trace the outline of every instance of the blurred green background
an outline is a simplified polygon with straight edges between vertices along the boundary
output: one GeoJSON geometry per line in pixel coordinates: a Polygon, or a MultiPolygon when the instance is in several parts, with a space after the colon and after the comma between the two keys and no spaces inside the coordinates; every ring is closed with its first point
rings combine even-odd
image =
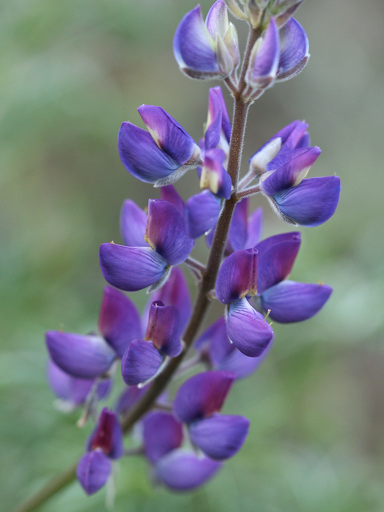
{"type": "MultiPolygon", "coordinates": [[[[52,408],[53,397],[45,382],[44,330],[61,328],[84,333],[95,328],[104,283],[98,265],[98,245],[104,241],[120,241],[118,218],[122,201],[129,196],[144,207],[149,197],[159,194],[149,186],[134,180],[120,164],[116,145],[118,128],[124,119],[142,125],[135,108],[143,103],[162,105],[198,141],[206,115],[208,83],[187,80],[179,71],[172,55],[172,36],[181,17],[196,5],[194,0],[14,0],[0,2],[0,265],[1,334],[0,377],[1,409],[0,493],[2,510],[8,510],[79,456],[87,433],[74,427],[78,414],[66,416],[52,408]]],[[[309,282],[324,281],[336,290],[319,316],[303,324],[275,326],[277,340],[269,358],[254,376],[235,385],[224,411],[249,416],[252,426],[244,448],[209,485],[193,493],[179,495],[151,486],[144,461],[129,458],[120,464],[115,510],[135,512],[191,511],[222,512],[380,512],[384,506],[384,379],[383,318],[384,294],[383,225],[384,31],[384,3],[380,0],[365,2],[358,0],[307,0],[296,16],[308,33],[312,58],[302,75],[267,92],[251,109],[244,153],[246,159],[270,136],[294,119],[307,119],[313,142],[324,150],[311,175],[340,174],[343,189],[337,214],[326,224],[314,229],[302,229],[303,244],[291,278],[309,282]]],[[[44,512],[104,511],[105,491],[89,499],[76,484],[45,505],[44,512]]],[[[256,200],[266,208],[265,236],[289,230],[268,209],[263,199],[256,200]]],[[[196,176],[192,171],[176,186],[185,199],[198,191],[196,176]]],[[[195,252],[200,259],[207,258],[203,242],[195,252]]],[[[147,297],[141,292],[134,297],[140,307],[147,297]]],[[[203,13],[208,11],[211,2],[202,0],[203,13]]],[[[244,27],[239,23],[240,39],[244,42],[244,27]]]]}

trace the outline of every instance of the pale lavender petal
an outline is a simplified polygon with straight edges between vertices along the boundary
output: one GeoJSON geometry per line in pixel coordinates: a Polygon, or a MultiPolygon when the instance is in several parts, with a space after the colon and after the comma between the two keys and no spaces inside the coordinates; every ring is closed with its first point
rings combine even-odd
{"type": "Polygon", "coordinates": [[[173,357],[178,356],[182,350],[181,340],[180,317],[178,309],[174,305],[166,306],[160,301],[154,301],[151,305],[149,313],[148,325],[145,337],[145,340],[151,340],[156,348],[163,354],[173,357]]]}
{"type": "Polygon", "coordinates": [[[171,265],[177,265],[183,262],[189,255],[193,247],[194,242],[188,235],[184,218],[174,206],[166,201],[161,200],[151,199],[148,204],[148,220],[146,232],[146,239],[153,249],[159,254],[171,265]]]}
{"type": "Polygon", "coordinates": [[[95,381],[92,379],[80,379],[71,376],[59,368],[53,361],[49,361],[47,370],[48,382],[53,392],[57,397],[70,403],[75,407],[83,404],[85,401],[93,386],[95,381]]]}
{"type": "Polygon", "coordinates": [[[225,159],[225,154],[223,150],[219,149],[209,149],[205,154],[204,163],[202,169],[200,184],[200,188],[208,188],[215,194],[228,200],[231,195],[232,182],[228,173],[222,165],[225,159]]]}
{"type": "Polygon", "coordinates": [[[182,199],[173,185],[169,185],[161,187],[160,192],[160,199],[168,202],[172,204],[181,214],[182,215],[184,215],[184,203],[182,199]]]}
{"type": "Polygon", "coordinates": [[[270,343],[273,337],[273,330],[261,314],[254,310],[245,297],[229,304],[227,322],[227,332],[230,339],[237,348],[245,355],[251,357],[260,357],[270,343]]]}
{"type": "Polygon", "coordinates": [[[221,463],[205,457],[203,458],[196,456],[194,453],[185,451],[180,449],[176,449],[160,459],[155,467],[155,475],[157,479],[171,489],[177,491],[187,491],[193,489],[202,485],[210,479],[221,467],[221,463]]]}
{"type": "Polygon", "coordinates": [[[147,390],[147,385],[140,388],[136,386],[130,386],[125,389],[120,395],[115,406],[115,411],[120,415],[125,415],[134,405],[141,397],[147,390]]]}
{"type": "Polygon", "coordinates": [[[180,314],[180,328],[182,333],[185,328],[191,315],[192,305],[188,285],[181,268],[173,267],[169,278],[163,287],[154,293],[148,302],[143,315],[143,320],[144,330],[147,327],[149,310],[151,302],[159,300],[167,306],[172,305],[176,306],[180,314]]]}
{"type": "Polygon", "coordinates": [[[144,239],[147,220],[147,214],[132,201],[128,199],[124,201],[120,216],[120,229],[124,243],[124,245],[132,247],[148,246],[144,239]]]}
{"type": "MultiPolygon", "coordinates": [[[[271,174],[261,181],[261,189],[266,195],[271,197],[282,191],[299,185],[306,176],[311,167],[320,155],[321,151],[319,147],[315,146],[310,148],[304,148],[296,149],[291,152],[285,152],[284,155],[288,156],[287,162],[285,162],[271,174]]],[[[268,165],[268,170],[273,170],[269,167],[268,165]]]]}
{"type": "Polygon", "coordinates": [[[271,19],[260,46],[252,52],[250,66],[247,75],[247,81],[253,88],[266,88],[272,85],[277,75],[280,54],[279,39],[279,33],[278,28],[272,16],[271,19]]]}
{"type": "Polygon", "coordinates": [[[223,37],[228,27],[228,14],[226,5],[224,0],[217,0],[212,6],[209,11],[206,18],[206,25],[209,32],[212,38],[215,39],[215,36],[218,32],[223,37]]]}
{"type": "Polygon", "coordinates": [[[159,148],[150,133],[128,122],[124,122],[120,128],[118,140],[118,149],[121,160],[126,169],[135,177],[143,182],[154,183],[160,179],[166,178],[180,167],[180,164],[159,148]]]}
{"type": "Polygon", "coordinates": [[[207,232],[216,224],[221,208],[222,199],[214,194],[209,190],[204,190],[200,193],[189,198],[186,203],[185,216],[189,236],[194,239],[198,238],[207,232]]]}
{"type": "Polygon", "coordinates": [[[249,357],[245,355],[232,344],[233,350],[229,353],[227,357],[221,360],[220,363],[214,368],[218,369],[232,372],[236,375],[236,379],[241,379],[246,377],[250,375],[255,372],[265,359],[269,352],[272,345],[272,341],[264,351],[259,357],[249,357]]]}
{"type": "Polygon", "coordinates": [[[167,263],[164,258],[150,247],[128,247],[110,243],[105,243],[100,246],[99,256],[101,271],[106,281],[113,286],[122,290],[129,291],[135,291],[140,290],[156,283],[161,279],[166,271],[167,263]]]}
{"type": "Polygon", "coordinates": [[[175,397],[173,405],[174,414],[179,421],[187,423],[212,415],[215,412],[219,412],[230,389],[233,383],[235,376],[229,372],[219,371],[211,371],[201,373],[190,378],[180,387],[175,397]]]}
{"type": "Polygon", "coordinates": [[[262,232],[263,222],[263,212],[262,208],[257,208],[253,213],[249,219],[248,224],[248,236],[245,245],[245,249],[251,248],[256,246],[256,245],[260,240],[262,232]]]}
{"type": "Polygon", "coordinates": [[[204,452],[209,457],[215,460],[224,460],[229,458],[236,454],[242,446],[248,433],[249,427],[249,420],[242,416],[234,416],[215,414],[209,418],[194,422],[189,425],[189,431],[192,442],[204,452]]]}
{"type": "Polygon", "coordinates": [[[157,145],[161,149],[181,166],[185,164],[192,156],[196,147],[195,142],[176,120],[171,117],[165,110],[160,107],[151,105],[142,105],[137,109],[140,115],[157,145]]]}
{"type": "Polygon", "coordinates": [[[182,424],[180,423],[169,413],[158,411],[154,411],[146,415],[143,421],[143,438],[145,454],[152,464],[156,464],[159,459],[173,450],[180,447],[183,439],[183,433],[182,424]]]}
{"type": "Polygon", "coordinates": [[[92,451],[100,449],[111,459],[119,459],[123,454],[124,449],[123,444],[123,433],[116,413],[105,408],[101,412],[96,426],[89,438],[87,442],[87,450],[92,451]]]}
{"type": "Polygon", "coordinates": [[[229,232],[229,240],[232,248],[235,251],[247,248],[246,243],[248,235],[248,198],[244,198],[239,202],[236,205],[232,219],[229,232]]]}
{"type": "Polygon", "coordinates": [[[93,379],[100,376],[108,371],[116,357],[115,351],[101,338],[92,335],[86,336],[58,331],[48,331],[46,334],[46,344],[51,358],[57,366],[70,375],[74,377],[85,379],[93,379]]]}
{"type": "Polygon", "coordinates": [[[277,322],[285,323],[298,322],[306,320],[312,317],[320,311],[329,298],[332,292],[332,288],[323,284],[307,284],[286,280],[265,291],[261,297],[263,309],[267,310],[271,310],[270,317],[277,322]]]}
{"type": "Polygon", "coordinates": [[[236,251],[225,259],[220,268],[216,283],[216,295],[219,301],[225,304],[232,302],[247,295],[255,295],[257,290],[257,279],[258,251],[254,249],[236,251]]]}
{"type": "Polygon", "coordinates": [[[309,178],[304,180],[297,186],[274,195],[274,199],[280,212],[289,219],[300,225],[308,227],[314,227],[322,224],[328,220],[334,213],[337,207],[340,195],[340,178],[336,176],[328,176],[330,177],[309,178]]]}
{"type": "Polygon", "coordinates": [[[85,491],[88,495],[92,495],[105,485],[112,471],[112,466],[108,457],[100,450],[96,450],[85,454],[79,461],[76,471],[77,478],[85,491]]]}
{"type": "Polygon", "coordinates": [[[280,52],[279,71],[277,76],[277,80],[280,81],[286,80],[294,77],[304,68],[308,61],[309,57],[309,44],[307,35],[303,27],[292,17],[280,30],[280,52]]]}
{"type": "Polygon", "coordinates": [[[99,318],[98,326],[100,333],[116,352],[120,358],[123,356],[124,352],[131,341],[142,337],[141,322],[139,314],[133,302],[121,292],[111,287],[105,287],[99,318]]]}
{"type": "Polygon", "coordinates": [[[180,23],[176,31],[173,42],[173,47],[175,58],[181,70],[189,76],[193,78],[209,79],[219,77],[220,73],[214,46],[214,42],[203,20],[200,7],[198,6],[186,14],[180,23]]]}
{"type": "Polygon", "coordinates": [[[272,286],[287,278],[291,271],[298,252],[300,247],[301,240],[299,232],[291,232],[273,236],[266,239],[259,243],[256,247],[259,252],[257,284],[258,293],[261,294],[267,289],[272,286]]]}
{"type": "Polygon", "coordinates": [[[129,346],[122,359],[121,366],[121,370],[124,382],[128,385],[133,386],[144,382],[155,375],[161,365],[163,358],[151,342],[140,340],[134,340],[129,346]]]}

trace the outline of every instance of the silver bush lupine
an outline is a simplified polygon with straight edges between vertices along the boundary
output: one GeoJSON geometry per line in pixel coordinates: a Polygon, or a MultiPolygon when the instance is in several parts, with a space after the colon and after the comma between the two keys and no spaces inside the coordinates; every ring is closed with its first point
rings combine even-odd
{"type": "Polygon", "coordinates": [[[162,107],[143,105],[138,109],[148,131],[124,122],[119,131],[118,148],[123,166],[136,178],[160,188],[160,199],[149,199],[147,212],[127,198],[121,210],[120,225],[124,244],[104,243],[99,251],[101,272],[108,283],[103,296],[98,325],[99,334],[76,334],[57,331],[47,331],[46,342],[49,355],[49,380],[52,390],[68,409],[84,407],[81,424],[92,418],[97,423],[80,461],[62,477],[50,483],[50,489],[32,498],[25,511],[41,503],[77,476],[86,493],[93,495],[113,477],[112,465],[124,456],[140,455],[146,458],[152,475],[156,481],[172,490],[187,491],[203,484],[217,473],[224,461],[236,454],[246,440],[250,421],[241,416],[222,415],[220,411],[227,395],[237,380],[248,376],[260,366],[273,345],[274,332],[267,318],[282,323],[305,321],[320,311],[331,295],[333,289],[323,284],[306,284],[292,281],[288,278],[300,247],[300,232],[278,234],[262,240],[262,208],[248,215],[249,196],[261,194],[281,219],[291,224],[312,227],[326,222],[335,212],[340,195],[340,180],[337,176],[307,178],[308,172],[321,153],[317,146],[311,147],[307,123],[297,120],[281,129],[250,157],[248,171],[240,178],[241,158],[248,110],[255,100],[276,83],[293,78],[306,66],[309,56],[308,38],[302,26],[292,16],[303,0],[216,0],[204,21],[199,6],[185,15],[175,33],[173,47],[176,60],[182,72],[195,79],[222,81],[234,98],[233,120],[231,124],[220,85],[209,90],[207,122],[199,145],[162,107]],[[197,168],[196,192],[184,203],[173,185],[187,170],[197,168]],[[249,24],[249,37],[242,65],[235,26],[228,19],[228,12],[249,24]],[[99,411],[99,402],[107,398],[115,374],[120,368],[125,386],[117,403],[99,411]],[[223,304],[223,315],[198,336],[211,301],[216,299],[223,304]],[[151,295],[142,315],[122,291],[134,292],[146,288],[151,295]],[[196,239],[204,235],[210,252],[206,265],[190,256],[196,239]],[[198,289],[193,308],[181,264],[189,268],[195,278],[198,289]],[[140,441],[135,435],[136,447],[124,450],[122,437],[139,423],[140,441]],[[184,380],[173,398],[164,391],[175,376],[184,380]],[[205,370],[186,380],[186,372],[198,364],[205,370]]]}

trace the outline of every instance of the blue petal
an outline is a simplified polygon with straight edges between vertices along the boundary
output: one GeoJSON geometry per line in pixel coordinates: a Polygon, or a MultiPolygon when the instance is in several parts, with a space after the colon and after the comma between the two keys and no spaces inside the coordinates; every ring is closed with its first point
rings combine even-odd
{"type": "Polygon", "coordinates": [[[161,365],[163,358],[151,342],[140,340],[135,340],[131,342],[122,359],[121,366],[121,370],[124,382],[128,385],[133,386],[144,382],[155,375],[161,365]]]}
{"type": "Polygon", "coordinates": [[[155,468],[155,477],[172,490],[181,491],[187,491],[203,485],[207,481],[220,469],[221,463],[208,458],[201,458],[192,453],[180,449],[176,449],[160,459],[155,468]]]}
{"type": "Polygon", "coordinates": [[[277,322],[285,323],[298,322],[306,320],[318,313],[328,300],[332,292],[332,288],[323,284],[307,284],[286,280],[266,290],[262,295],[262,305],[264,310],[271,310],[270,317],[277,322]]]}
{"type": "Polygon", "coordinates": [[[71,376],[83,379],[93,379],[102,375],[108,371],[116,357],[116,353],[103,339],[96,336],[86,336],[58,331],[48,331],[46,334],[46,344],[51,358],[56,365],[71,376]]]}
{"type": "Polygon", "coordinates": [[[230,339],[237,348],[245,355],[251,357],[259,357],[265,351],[272,340],[273,336],[273,330],[261,314],[254,310],[245,297],[231,303],[229,307],[227,322],[227,332],[230,339]]]}
{"type": "Polygon", "coordinates": [[[336,176],[328,176],[330,177],[309,178],[304,180],[296,187],[284,191],[274,196],[277,207],[282,214],[289,219],[300,225],[308,227],[314,227],[322,224],[328,220],[334,213],[337,207],[341,190],[340,183],[340,178],[336,176]]]}
{"type": "Polygon", "coordinates": [[[111,463],[108,457],[100,450],[96,450],[85,454],[79,461],[76,472],[77,477],[84,490],[88,495],[92,495],[105,485],[111,473],[112,469],[111,463]]]}
{"type": "Polygon", "coordinates": [[[182,71],[193,78],[214,78],[220,76],[219,68],[215,51],[215,44],[207,29],[202,18],[200,6],[197,7],[185,15],[178,27],[174,36],[173,45],[174,54],[177,62],[182,71]]]}
{"type": "Polygon", "coordinates": [[[173,185],[168,185],[166,186],[162,186],[160,190],[160,199],[166,201],[170,203],[179,211],[181,215],[184,215],[184,209],[185,211],[184,203],[183,199],[182,199],[173,185]]]}
{"type": "Polygon", "coordinates": [[[246,247],[246,243],[248,235],[248,198],[245,198],[236,204],[229,231],[229,237],[230,243],[234,251],[249,248],[246,247]]]}
{"type": "Polygon", "coordinates": [[[255,295],[257,287],[257,275],[258,253],[257,249],[249,249],[236,251],[225,259],[220,268],[217,279],[215,288],[217,297],[220,302],[227,304],[247,295],[255,295]]]}
{"type": "Polygon", "coordinates": [[[120,229],[124,243],[124,245],[132,247],[148,246],[144,239],[145,232],[147,221],[147,214],[132,201],[128,199],[124,201],[120,216],[120,229]]]}
{"type": "Polygon", "coordinates": [[[292,78],[302,71],[309,59],[309,44],[307,34],[301,25],[292,17],[280,30],[280,52],[279,71],[277,77],[277,81],[283,81],[292,78]]]}
{"type": "Polygon", "coordinates": [[[221,198],[212,193],[210,190],[205,190],[200,193],[189,198],[186,203],[185,216],[189,236],[194,239],[198,238],[211,229],[216,223],[219,216],[222,201],[221,198]]]}
{"type": "Polygon", "coordinates": [[[150,247],[128,247],[110,243],[105,243],[100,246],[99,256],[102,273],[106,281],[113,286],[122,290],[129,291],[136,291],[145,288],[158,282],[163,276],[166,270],[167,264],[164,258],[150,247]]]}
{"type": "Polygon", "coordinates": [[[263,38],[262,42],[259,47],[255,47],[255,49],[252,53],[250,66],[247,75],[247,81],[253,88],[266,88],[271,86],[275,79],[278,69],[280,51],[279,42],[279,31],[273,17],[271,17],[270,22],[263,38]]]}
{"type": "Polygon", "coordinates": [[[224,460],[231,457],[237,453],[243,444],[248,433],[249,427],[249,421],[246,417],[215,414],[213,416],[190,424],[189,431],[192,442],[204,452],[209,457],[216,460],[224,460]]]}

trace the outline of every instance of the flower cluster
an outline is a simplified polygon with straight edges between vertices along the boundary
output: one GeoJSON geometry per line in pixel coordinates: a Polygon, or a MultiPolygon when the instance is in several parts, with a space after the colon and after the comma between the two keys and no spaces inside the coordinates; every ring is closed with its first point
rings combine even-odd
{"type": "MultiPolygon", "coordinates": [[[[278,323],[301,322],[320,312],[333,291],[325,284],[305,284],[288,279],[300,247],[301,235],[296,231],[262,238],[263,213],[260,207],[249,215],[249,197],[258,193],[265,197],[279,217],[290,224],[311,227],[324,223],[334,214],[339,199],[340,182],[337,176],[306,178],[310,169],[320,155],[320,148],[310,145],[307,123],[297,120],[277,132],[249,160],[249,170],[239,179],[244,126],[239,126],[236,115],[232,127],[220,85],[209,90],[207,121],[199,144],[162,107],[143,105],[137,109],[148,131],[125,121],[120,128],[118,146],[121,161],[131,175],[160,189],[160,198],[151,198],[145,211],[129,198],[124,202],[119,219],[123,244],[103,243],[99,252],[101,272],[108,284],[104,290],[98,323],[98,332],[85,335],[56,331],[46,332],[46,343],[50,358],[48,369],[49,382],[63,409],[85,408],[81,424],[91,417],[96,424],[77,467],[77,477],[86,492],[91,495],[105,485],[113,473],[112,465],[123,456],[141,455],[146,457],[155,480],[173,490],[190,490],[204,483],[216,473],[227,459],[236,454],[246,440],[250,422],[245,417],[222,414],[221,409],[233,383],[254,373],[272,348],[274,334],[269,318],[278,323]],[[196,192],[184,202],[173,185],[189,169],[197,169],[196,192]],[[131,425],[125,421],[140,406],[137,446],[133,451],[123,449],[123,436],[131,425]],[[98,412],[98,403],[107,397],[119,370],[126,386],[115,405],[98,412]],[[195,340],[209,303],[214,298],[224,305],[222,315],[195,340]],[[196,239],[204,236],[211,250],[207,266],[191,257],[196,239]],[[147,289],[150,298],[141,315],[126,293],[147,289]],[[199,289],[194,310],[181,263],[191,270],[199,289]],[[174,395],[163,391],[172,378],[181,385],[174,395]],[[200,372],[186,379],[191,368],[200,372]],[[195,352],[183,361],[190,348],[195,352]]],[[[232,93],[236,107],[246,110],[267,89],[276,83],[297,76],[309,59],[307,35],[300,25],[292,16],[303,0],[216,0],[204,21],[199,6],[186,14],[176,31],[173,48],[179,68],[189,77],[205,80],[220,79],[232,93]],[[228,11],[250,24],[250,37],[242,68],[235,25],[228,21],[228,11]]]]}

